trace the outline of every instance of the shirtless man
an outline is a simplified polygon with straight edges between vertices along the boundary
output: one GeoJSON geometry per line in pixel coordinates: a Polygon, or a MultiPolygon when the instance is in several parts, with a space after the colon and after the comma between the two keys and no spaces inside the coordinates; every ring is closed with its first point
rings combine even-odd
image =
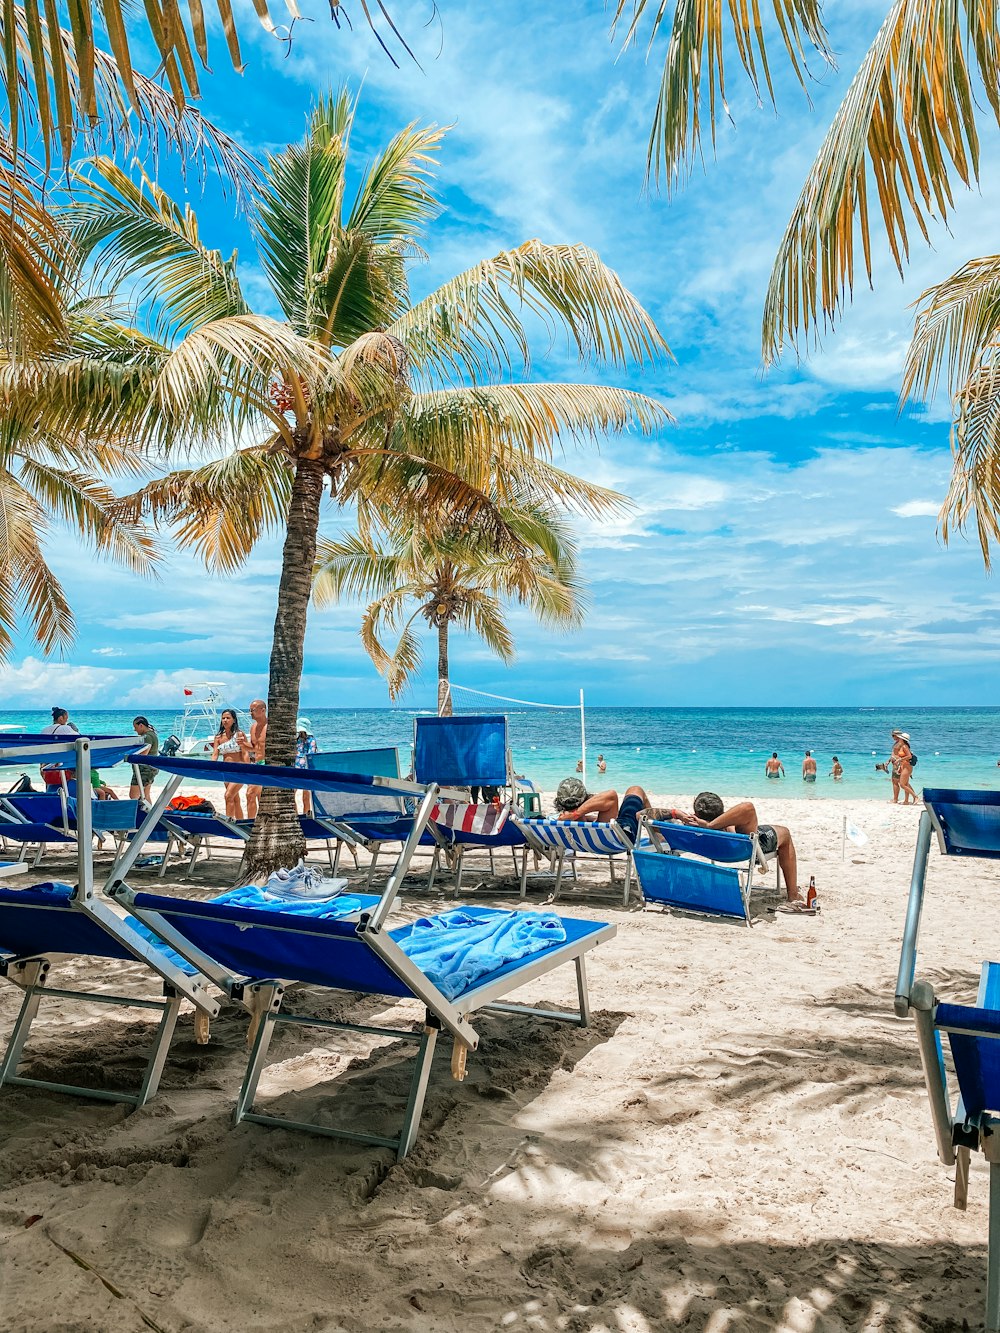
{"type": "Polygon", "coordinates": [[[749,801],[741,802],[727,810],[719,796],[711,792],[702,792],[695,798],[693,814],[672,810],[672,817],[685,824],[706,828],[737,832],[752,836],[756,832],[761,851],[767,854],[777,853],[778,864],[785,884],[787,903],[785,910],[792,912],[810,912],[800,894],[797,881],[797,858],[794,843],[787,827],[760,824],[754,804],[749,801]]]}
{"type": "Polygon", "coordinates": [[[815,783],[817,774],[817,766],[816,761],[812,756],[810,750],[806,750],[802,768],[802,777],[804,782],[815,783]]]}
{"type": "Polygon", "coordinates": [[[601,823],[615,820],[634,842],[638,835],[638,823],[641,812],[649,807],[649,799],[642,787],[630,786],[619,802],[618,792],[613,789],[588,796],[577,809],[561,811],[556,819],[577,821],[592,817],[601,823]]]}
{"type": "MultiPolygon", "coordinates": [[[[265,757],[267,726],[268,722],[266,705],[263,700],[255,699],[250,706],[252,720],[246,757],[249,762],[263,764],[265,757]]],[[[262,787],[258,785],[247,785],[246,796],[247,817],[253,820],[256,816],[262,787]]]]}
{"type": "Polygon", "coordinates": [[[765,774],[768,779],[779,779],[785,777],[785,771],[783,765],[779,759],[777,752],[773,752],[771,758],[765,762],[765,774]]]}

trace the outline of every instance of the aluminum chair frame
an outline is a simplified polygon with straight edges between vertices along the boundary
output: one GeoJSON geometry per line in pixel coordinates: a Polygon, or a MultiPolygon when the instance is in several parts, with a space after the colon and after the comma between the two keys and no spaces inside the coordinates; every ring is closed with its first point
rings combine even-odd
{"type": "MultiPolygon", "coordinates": [[[[939,1011],[955,1010],[956,1006],[940,1006],[931,982],[916,979],[917,945],[925,896],[931,841],[936,836],[941,854],[1000,859],[1000,839],[995,847],[967,847],[958,842],[941,807],[967,805],[1000,807],[1000,792],[924,790],[925,808],[919,820],[893,1009],[898,1017],[913,1016],[939,1159],[946,1167],[955,1167],[955,1207],[966,1208],[970,1153],[974,1148],[982,1151],[989,1166],[989,1204],[986,1333],[1000,1333],[1000,1118],[984,1113],[969,1121],[960,1095],[952,1112],[940,1033],[1000,1038],[1000,1013],[995,1008],[985,1011],[993,1020],[994,1032],[978,1024],[974,1029],[939,1019],[939,1011]]],[[[985,1010],[988,963],[983,965],[977,1007],[985,1010]]]]}
{"type": "MultiPolygon", "coordinates": [[[[182,1001],[186,999],[209,1018],[219,1013],[219,1003],[208,993],[203,977],[192,976],[163,955],[98,896],[95,885],[90,801],[80,802],[77,813],[78,882],[70,899],[54,900],[49,910],[78,913],[109,936],[136,960],[146,964],[161,978],[164,988],[163,1000],[50,986],[50,972],[63,961],[80,955],[41,949],[21,955],[6,952],[0,962],[0,973],[23,992],[23,1000],[0,1065],[0,1086],[24,1086],[93,1099],[126,1103],[134,1108],[145,1104],[156,1093],[182,1001]],[[43,999],[49,998],[159,1011],[160,1021],[150,1045],[139,1088],[135,1091],[102,1089],[27,1077],[18,1073],[26,1044],[43,999]]],[[[62,748],[73,753],[79,780],[89,783],[90,741],[82,737],[62,748]]],[[[140,828],[137,839],[146,827],[151,831],[181,779],[169,781],[140,828]]],[[[120,848],[115,865],[136,859],[120,848]]],[[[4,743],[0,739],[0,764],[5,760],[4,743]]],[[[46,906],[32,905],[31,911],[46,911],[46,906]]],[[[30,758],[32,754],[20,750],[18,757],[30,758]]],[[[44,753],[52,753],[54,746],[47,746],[44,753]]]]}
{"type": "Polygon", "coordinates": [[[581,857],[608,860],[611,885],[616,886],[618,882],[615,871],[615,859],[624,854],[626,861],[623,882],[622,906],[627,907],[629,902],[633,875],[633,853],[636,845],[617,821],[597,822],[584,820],[576,821],[524,821],[514,812],[508,817],[524,831],[531,844],[525,847],[521,886],[521,898],[526,897],[527,881],[527,856],[530,851],[548,855],[555,879],[551,895],[552,902],[558,899],[567,866],[572,870],[574,882],[577,882],[577,864],[581,857]],[[550,826],[555,824],[568,834],[577,831],[582,834],[607,829],[621,847],[613,851],[600,850],[587,846],[569,847],[564,844],[555,846],[544,843],[539,825],[550,826]]]}

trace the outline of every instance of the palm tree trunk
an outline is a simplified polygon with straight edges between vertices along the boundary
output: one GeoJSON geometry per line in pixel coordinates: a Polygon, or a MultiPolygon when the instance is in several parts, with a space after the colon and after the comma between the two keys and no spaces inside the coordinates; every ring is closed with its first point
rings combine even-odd
{"type": "MultiPolygon", "coordinates": [[[[321,461],[302,457],[297,462],[288,514],[269,668],[268,721],[265,758],[268,764],[292,765],[295,752],[295,724],[298,713],[305,638],[325,472],[321,461]]],[[[296,813],[294,792],[284,788],[263,788],[257,818],[245,848],[241,871],[241,882],[261,881],[276,869],[293,867],[304,854],[305,844],[296,813]]]]}
{"type": "Polygon", "coordinates": [[[448,635],[448,625],[446,621],[438,626],[438,716],[452,716],[453,708],[449,678],[448,635]]]}

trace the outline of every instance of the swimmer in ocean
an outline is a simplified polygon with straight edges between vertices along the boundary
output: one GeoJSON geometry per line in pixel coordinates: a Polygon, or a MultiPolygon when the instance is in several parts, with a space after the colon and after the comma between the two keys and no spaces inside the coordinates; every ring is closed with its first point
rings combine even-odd
{"type": "Polygon", "coordinates": [[[785,771],[783,765],[779,760],[777,752],[773,752],[771,758],[766,761],[765,770],[766,777],[770,779],[779,779],[785,777],[785,771]]]}
{"type": "Polygon", "coordinates": [[[811,751],[807,750],[803,761],[802,770],[802,777],[804,782],[814,783],[816,780],[817,767],[815,759],[811,755],[811,751]]]}

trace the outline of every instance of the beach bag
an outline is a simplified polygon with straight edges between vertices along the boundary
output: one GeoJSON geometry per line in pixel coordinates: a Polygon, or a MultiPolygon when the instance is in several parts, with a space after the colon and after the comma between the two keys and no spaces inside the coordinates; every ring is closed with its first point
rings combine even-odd
{"type": "Polygon", "coordinates": [[[169,808],[187,813],[198,814],[215,814],[215,808],[212,802],[198,795],[182,796],[174,798],[169,804],[169,808]]]}
{"type": "Polygon", "coordinates": [[[911,751],[910,755],[910,759],[911,767],[915,767],[918,761],[918,757],[911,751]]]}
{"type": "Polygon", "coordinates": [[[454,830],[486,836],[498,834],[506,822],[509,812],[509,808],[491,804],[469,804],[447,801],[433,807],[430,818],[437,824],[454,830]]]}
{"type": "Polygon", "coordinates": [[[559,785],[555,798],[555,808],[559,813],[575,810],[587,800],[589,795],[582,781],[574,776],[563,780],[559,785]]]}

